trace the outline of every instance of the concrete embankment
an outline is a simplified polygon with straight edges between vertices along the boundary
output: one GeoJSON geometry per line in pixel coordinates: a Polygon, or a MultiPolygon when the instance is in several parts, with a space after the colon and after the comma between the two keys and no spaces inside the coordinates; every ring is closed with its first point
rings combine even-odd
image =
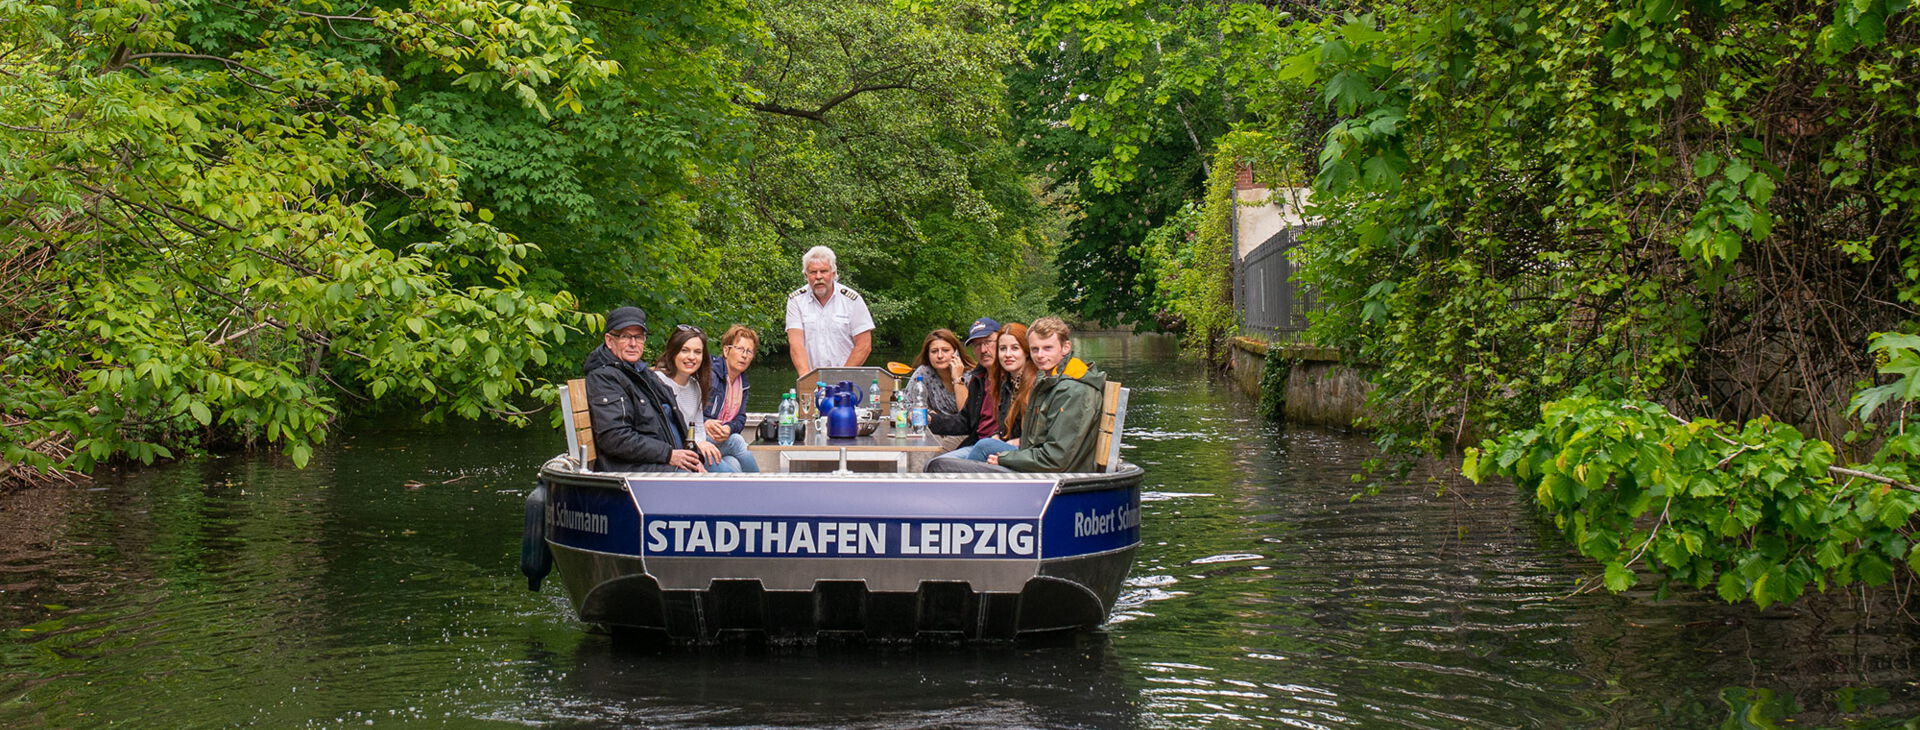
{"type": "Polygon", "coordinates": [[[1287,342],[1271,343],[1249,337],[1236,337],[1230,346],[1229,373],[1241,390],[1263,404],[1263,408],[1273,408],[1286,422],[1305,423],[1352,429],[1363,415],[1366,396],[1372,387],[1359,369],[1343,362],[1342,353],[1336,349],[1287,342]]]}

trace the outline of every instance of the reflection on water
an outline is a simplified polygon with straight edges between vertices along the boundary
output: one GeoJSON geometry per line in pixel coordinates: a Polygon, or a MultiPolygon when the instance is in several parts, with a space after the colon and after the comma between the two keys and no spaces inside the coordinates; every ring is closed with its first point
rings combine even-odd
{"type": "MultiPolygon", "coordinates": [[[[1592,568],[1536,523],[1511,487],[1464,485],[1440,465],[1358,502],[1347,478],[1372,451],[1362,437],[1259,425],[1247,403],[1193,364],[1176,361],[1167,338],[1088,338],[1080,350],[1133,389],[1126,457],[1148,468],[1143,548],[1110,626],[1056,644],[922,649],[838,647],[695,650],[634,648],[581,630],[555,586],[529,594],[516,570],[520,499],[538,463],[561,448],[558,434],[479,425],[422,428],[385,420],[359,423],[300,472],[267,456],[208,459],[102,478],[92,487],[39,489],[0,497],[0,724],[9,727],[173,726],[431,726],[1240,727],[1598,727],[1713,726],[1730,717],[1790,719],[1796,727],[1873,723],[1920,714],[1920,630],[1885,605],[1827,599],[1761,612],[1690,594],[1655,604],[1644,596],[1572,595],[1592,568]]],[[[783,388],[762,386],[755,395],[765,409],[783,388]]]]}

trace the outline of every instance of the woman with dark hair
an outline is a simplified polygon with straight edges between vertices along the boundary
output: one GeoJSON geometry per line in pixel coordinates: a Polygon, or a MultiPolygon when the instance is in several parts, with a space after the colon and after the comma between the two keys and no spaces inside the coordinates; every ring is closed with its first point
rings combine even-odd
{"type": "Polygon", "coordinates": [[[710,397],[712,375],[704,334],[699,328],[683,324],[677,326],[654,365],[654,372],[673,395],[675,405],[691,433],[684,436],[700,453],[702,462],[711,472],[738,472],[741,466],[738,459],[723,455],[705,429],[697,425],[705,422],[703,405],[710,397]]]}
{"type": "Polygon", "coordinates": [[[961,407],[968,399],[968,387],[964,380],[972,364],[959,338],[951,331],[943,328],[932,331],[925,337],[921,351],[915,361],[912,377],[921,379],[926,386],[929,430],[940,437],[941,445],[948,450],[957,449],[973,430],[973,421],[964,414],[961,407]]]}
{"type": "MultiPolygon", "coordinates": [[[[956,458],[984,462],[989,455],[1012,450],[1019,446],[1020,424],[1039,373],[1029,356],[1026,325],[1008,322],[995,336],[995,356],[987,371],[984,398],[990,399],[980,409],[982,423],[990,418],[993,425],[993,435],[981,437],[971,445],[948,452],[935,459],[956,458]]],[[[930,460],[927,470],[936,471],[935,464],[930,460]]]]}

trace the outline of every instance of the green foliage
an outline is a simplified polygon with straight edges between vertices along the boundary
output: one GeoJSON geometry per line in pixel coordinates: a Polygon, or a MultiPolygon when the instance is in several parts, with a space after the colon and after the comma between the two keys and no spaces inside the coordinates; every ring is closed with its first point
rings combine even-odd
{"type": "Polygon", "coordinates": [[[737,0],[704,0],[696,2],[608,2],[576,5],[578,29],[618,72],[579,92],[564,112],[548,115],[507,90],[464,83],[461,76],[436,68],[408,68],[395,100],[404,117],[445,138],[460,161],[461,190],[476,204],[493,212],[495,226],[542,246],[528,261],[526,280],[538,287],[573,292],[589,312],[635,303],[661,321],[718,324],[739,321],[764,327],[778,312],[764,300],[741,297],[727,274],[753,268],[741,262],[773,257],[754,241],[708,235],[701,222],[736,214],[737,194],[711,183],[736,165],[750,143],[749,112],[735,101],[755,92],[743,80],[743,58],[763,29],[748,3],[737,0]]]}
{"type": "Polygon", "coordinates": [[[1140,252],[1146,259],[1145,272],[1156,281],[1157,309],[1178,318],[1183,329],[1185,346],[1210,351],[1237,329],[1237,313],[1233,306],[1231,268],[1235,248],[1231,235],[1236,205],[1233,186],[1236,160],[1215,158],[1206,187],[1206,196],[1201,204],[1189,204],[1147,235],[1140,252]]]}
{"type": "MultiPolygon", "coordinates": [[[[1156,310],[1183,329],[1185,347],[1210,352],[1223,352],[1219,346],[1237,330],[1239,318],[1233,299],[1232,268],[1237,253],[1233,234],[1239,201],[1236,196],[1235,177],[1242,164],[1258,171],[1257,181],[1283,184],[1295,174],[1290,147],[1282,140],[1257,131],[1235,131],[1218,138],[1203,200],[1189,204],[1148,234],[1139,251],[1145,259],[1144,273],[1156,282],[1156,310]]],[[[1244,204],[1266,204],[1263,200],[1244,204]]]]}
{"type": "Polygon", "coordinates": [[[1285,114],[1305,86],[1273,79],[1262,67],[1296,42],[1287,12],[1255,4],[1235,3],[1022,0],[1010,4],[1032,66],[1013,75],[1013,111],[1031,161],[1049,178],[1050,189],[1076,214],[1057,258],[1062,284],[1058,305],[1102,321],[1160,326],[1158,273],[1148,252],[1147,237],[1191,202],[1205,197],[1216,140],[1242,121],[1253,123],[1248,110],[1270,113],[1270,133],[1287,138],[1320,122],[1317,114],[1285,114]]]}
{"type": "Polygon", "coordinates": [[[1005,71],[1022,60],[1001,9],[977,0],[905,3],[865,0],[831,4],[756,2],[754,7],[767,26],[767,42],[746,56],[744,79],[755,91],[743,104],[752,111],[752,154],[721,179],[724,187],[743,204],[740,217],[716,222],[713,239],[754,241],[774,264],[737,278],[726,287],[778,317],[789,293],[801,285],[799,256],[812,245],[830,245],[838,254],[843,280],[863,293],[875,315],[881,339],[914,345],[933,327],[956,328],[984,314],[1005,318],[1030,288],[1049,289],[1042,259],[1048,251],[1052,213],[1041,206],[1007,131],[1005,71]]]}
{"type": "Polygon", "coordinates": [[[464,201],[448,143],[393,113],[395,84],[380,72],[385,65],[448,74],[455,85],[496,90],[543,116],[574,107],[581,89],[616,71],[579,33],[565,2],[424,1],[325,19],[298,3],[151,2],[140,0],[70,3],[9,0],[0,7],[0,177],[0,268],[8,273],[0,306],[0,438],[8,464],[83,470],[118,456],[147,462],[208,442],[234,439],[275,443],[304,465],[346,396],[417,403],[426,417],[495,415],[520,420],[514,401],[537,388],[525,369],[545,362],[582,324],[570,296],[523,289],[524,262],[537,249],[486,223],[491,214],[464,201]]]}
{"type": "Polygon", "coordinates": [[[299,0],[62,3],[0,0],[0,269],[0,357],[6,360],[0,406],[6,464],[82,469],[118,455],[147,461],[208,444],[269,441],[303,462],[348,402],[418,404],[426,417],[526,416],[513,403],[546,394],[531,373],[570,373],[587,343],[564,345],[593,319],[576,311],[639,303],[658,321],[754,325],[775,342],[786,293],[798,285],[799,252],[821,242],[839,248],[846,280],[866,291],[885,334],[902,341],[988,313],[1033,312],[1051,289],[1050,240],[1059,233],[1006,134],[1004,69],[1019,61],[1018,46],[998,6],[979,2],[791,4],[730,0],[604,2],[412,0],[352,11],[299,0]]]}
{"type": "Polygon", "coordinates": [[[1920,236],[1911,210],[1920,196],[1920,103],[1911,82],[1920,39],[1906,3],[1855,2],[1816,12],[1788,3],[1593,3],[1481,1],[1440,4],[1393,3],[1325,22],[1312,46],[1279,65],[1279,76],[1314,84],[1323,105],[1340,118],[1323,137],[1313,198],[1326,222],[1301,247],[1301,271],[1325,305],[1309,336],[1377,366],[1369,406],[1384,443],[1433,454],[1485,433],[1496,437],[1469,454],[1466,472],[1477,478],[1507,474],[1526,485],[1580,551],[1602,562],[1606,587],[1622,591],[1645,573],[1766,605],[1834,584],[1883,583],[1909,560],[1915,454],[1903,424],[1920,359],[1908,335],[1882,335],[1868,351],[1859,346],[1874,332],[1913,330],[1910,302],[1920,301],[1920,236]],[[1854,393],[1877,365],[1900,380],[1854,393]]]}
{"type": "Polygon", "coordinates": [[[1580,383],[1681,406],[1687,412],[1738,423],[1767,415],[1833,441],[1852,428],[1840,408],[1872,364],[1859,347],[1870,332],[1899,329],[1920,291],[1920,245],[1910,212],[1920,186],[1910,161],[1920,150],[1910,67],[1920,44],[1905,8],[1870,3],[1828,14],[1779,3],[1601,5],[1491,1],[1379,6],[1377,14],[1330,23],[1313,48],[1281,66],[1283,75],[1316,83],[1326,106],[1342,118],[1325,136],[1314,196],[1326,223],[1302,247],[1302,272],[1327,306],[1311,336],[1379,366],[1371,410],[1398,440],[1433,452],[1461,443],[1470,432],[1501,433],[1534,423],[1541,405],[1580,383]]]}
{"type": "Polygon", "coordinates": [[[1811,585],[1822,591],[1859,582],[1881,586],[1899,571],[1920,570],[1920,551],[1911,540],[1909,524],[1920,505],[1920,490],[1860,470],[1832,469],[1835,453],[1831,445],[1764,417],[1737,426],[1709,420],[1683,421],[1650,401],[1575,396],[1546,404],[1541,425],[1490,440],[1468,452],[1462,471],[1477,481],[1496,475],[1510,477],[1533,493],[1536,502],[1578,551],[1602,563],[1604,586],[1617,593],[1635,585],[1644,569],[1660,581],[1713,589],[1726,601],[1750,600],[1761,607],[1797,598],[1811,585]]]}
{"type": "Polygon", "coordinates": [[[1270,348],[1264,357],[1260,381],[1261,398],[1258,408],[1260,414],[1266,421],[1277,422],[1284,420],[1287,395],[1287,387],[1292,371],[1301,361],[1292,358],[1282,357],[1278,348],[1270,348]]]}

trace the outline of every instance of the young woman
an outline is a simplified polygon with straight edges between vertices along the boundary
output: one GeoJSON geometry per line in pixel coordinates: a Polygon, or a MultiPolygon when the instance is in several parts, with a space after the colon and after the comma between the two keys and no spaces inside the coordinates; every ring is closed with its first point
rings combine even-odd
{"type": "Polygon", "coordinates": [[[984,462],[988,455],[1011,450],[1019,446],[1020,424],[1039,373],[1028,356],[1027,328],[1021,323],[1009,323],[1003,326],[995,338],[995,358],[988,370],[985,389],[992,403],[984,403],[980,412],[982,421],[986,420],[990,411],[994,429],[994,434],[981,438],[971,445],[941,455],[984,462]]]}
{"type": "Polygon", "coordinates": [[[743,432],[746,423],[745,404],[750,387],[745,374],[757,355],[758,335],[753,329],[737,324],[730,327],[721,338],[721,354],[710,359],[712,378],[706,401],[704,429],[709,440],[718,446],[724,458],[732,458],[742,472],[759,472],[757,461],[748,448],[743,432]]]}
{"type": "Polygon", "coordinates": [[[741,466],[737,459],[723,455],[703,427],[691,425],[705,423],[703,405],[710,396],[712,375],[703,332],[699,328],[686,325],[677,325],[661,355],[655,363],[654,372],[674,396],[676,408],[691,431],[684,437],[700,454],[702,463],[709,472],[738,472],[741,466]]]}
{"type": "Polygon", "coordinates": [[[955,333],[943,328],[930,332],[925,338],[909,382],[914,378],[921,378],[927,387],[929,430],[938,435],[944,448],[951,450],[959,447],[972,430],[973,422],[962,413],[962,406],[968,399],[968,388],[964,380],[972,365],[964,347],[955,333]]]}

